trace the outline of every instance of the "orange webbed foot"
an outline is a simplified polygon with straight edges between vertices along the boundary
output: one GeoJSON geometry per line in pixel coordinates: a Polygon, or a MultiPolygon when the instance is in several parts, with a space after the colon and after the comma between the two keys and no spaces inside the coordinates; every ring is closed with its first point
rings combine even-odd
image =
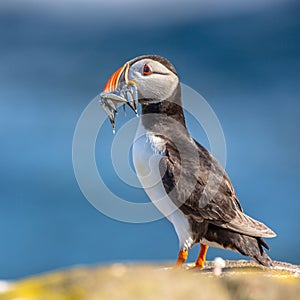
{"type": "Polygon", "coordinates": [[[187,249],[185,250],[180,250],[178,256],[178,258],[174,267],[175,269],[179,269],[182,268],[183,263],[185,262],[188,256],[188,251],[187,249]]]}
{"type": "Polygon", "coordinates": [[[204,268],[206,259],[206,255],[208,248],[208,246],[200,243],[200,251],[197,259],[195,263],[195,266],[190,269],[194,270],[200,270],[204,268]]]}

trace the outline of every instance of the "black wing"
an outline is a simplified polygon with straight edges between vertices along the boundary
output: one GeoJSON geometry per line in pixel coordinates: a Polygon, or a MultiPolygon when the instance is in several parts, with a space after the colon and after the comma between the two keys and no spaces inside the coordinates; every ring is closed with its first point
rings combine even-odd
{"type": "Polygon", "coordinates": [[[217,226],[252,236],[261,237],[272,237],[276,234],[265,225],[244,214],[240,203],[228,176],[222,167],[212,155],[202,146],[197,142],[186,136],[179,136],[176,142],[176,146],[172,141],[168,140],[166,144],[165,155],[162,159],[160,167],[162,175],[162,180],[166,191],[171,199],[179,208],[182,212],[195,220],[200,222],[207,221],[217,226]]]}

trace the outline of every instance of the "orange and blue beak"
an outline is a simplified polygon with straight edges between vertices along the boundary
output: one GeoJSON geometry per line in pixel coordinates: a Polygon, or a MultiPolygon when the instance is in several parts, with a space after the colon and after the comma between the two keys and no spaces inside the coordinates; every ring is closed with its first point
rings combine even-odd
{"type": "Polygon", "coordinates": [[[113,74],[109,79],[105,85],[103,91],[103,92],[107,93],[111,93],[115,91],[118,87],[120,80],[121,75],[123,74],[125,80],[125,72],[123,71],[126,71],[126,64],[123,66],[113,73],[113,74]]]}
{"type": "Polygon", "coordinates": [[[117,110],[117,106],[120,104],[128,104],[137,115],[137,103],[138,101],[137,86],[135,82],[128,79],[128,74],[130,65],[127,63],[115,72],[113,74],[106,83],[102,92],[100,95],[100,104],[108,116],[114,129],[114,121],[116,116],[117,110]]]}

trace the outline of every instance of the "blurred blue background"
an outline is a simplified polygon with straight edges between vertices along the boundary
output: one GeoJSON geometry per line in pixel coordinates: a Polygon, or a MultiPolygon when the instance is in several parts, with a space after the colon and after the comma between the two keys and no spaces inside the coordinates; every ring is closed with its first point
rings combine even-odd
{"type": "MultiPolygon", "coordinates": [[[[101,89],[112,72],[129,59],[142,54],[158,54],[166,57],[174,63],[182,81],[201,93],[214,109],[223,127],[227,144],[227,169],[246,212],[269,225],[279,236],[269,241],[271,258],[300,264],[299,216],[300,152],[300,77],[300,4],[295,1],[237,1],[197,1],[187,0],[182,3],[151,1],[59,1],[9,0],[0,2],[0,135],[1,139],[0,174],[1,195],[0,206],[0,279],[15,278],[77,264],[90,264],[120,261],[176,261],[178,247],[177,237],[171,225],[166,219],[146,224],[131,224],[118,222],[100,214],[81,194],[73,173],[71,152],[73,132],[81,112],[101,89]]],[[[113,186],[119,195],[122,184],[110,169],[110,159],[100,159],[99,168],[108,171],[107,184],[113,186]]],[[[108,121],[98,144],[107,150],[113,137],[108,121]]],[[[123,196],[130,201],[149,201],[143,192],[127,189],[123,196]]],[[[208,260],[220,255],[227,258],[242,258],[237,254],[225,250],[209,249],[208,260]]],[[[191,124],[190,129],[194,137],[208,147],[207,138],[191,124]]],[[[190,260],[195,260],[198,248],[191,250],[190,260]]],[[[119,127],[125,119],[120,112],[119,127]]]]}

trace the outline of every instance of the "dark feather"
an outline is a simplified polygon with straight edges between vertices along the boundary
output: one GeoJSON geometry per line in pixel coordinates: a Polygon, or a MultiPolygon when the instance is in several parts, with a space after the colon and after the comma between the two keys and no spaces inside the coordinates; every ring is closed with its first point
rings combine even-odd
{"type": "Polygon", "coordinates": [[[271,258],[267,255],[263,249],[263,246],[269,248],[265,242],[260,238],[253,237],[241,234],[215,226],[210,224],[206,233],[204,236],[205,239],[211,242],[216,242],[222,246],[226,249],[234,250],[239,252],[243,255],[248,256],[252,258],[259,263],[263,265],[268,267],[272,266],[272,262],[271,258]]]}
{"type": "Polygon", "coordinates": [[[271,237],[276,234],[265,225],[244,214],[240,203],[229,179],[226,173],[221,166],[203,146],[176,131],[176,143],[182,147],[181,152],[168,137],[166,140],[166,150],[165,155],[161,162],[161,170],[166,170],[162,177],[165,189],[174,203],[182,210],[182,212],[196,221],[201,222],[205,220],[217,226],[228,229],[251,236],[260,237],[271,237]],[[187,162],[187,164],[183,169],[180,157],[185,150],[185,156],[189,156],[186,151],[194,152],[191,156],[195,158],[195,150],[198,155],[197,166],[194,161],[187,162]],[[185,182],[179,187],[177,182],[180,175],[185,182]]]}
{"type": "Polygon", "coordinates": [[[165,140],[164,155],[160,162],[160,170],[164,187],[172,202],[185,214],[189,221],[193,232],[194,243],[198,243],[203,238],[217,243],[223,247],[232,249],[251,257],[263,265],[271,265],[271,260],[261,247],[269,248],[261,237],[272,237],[276,234],[264,224],[253,219],[244,213],[230,180],[224,169],[210,153],[190,136],[185,124],[185,120],[181,104],[181,96],[179,84],[171,98],[160,102],[146,101],[142,103],[142,115],[152,114],[150,118],[141,119],[147,131],[153,135],[159,136],[165,140]]]}

